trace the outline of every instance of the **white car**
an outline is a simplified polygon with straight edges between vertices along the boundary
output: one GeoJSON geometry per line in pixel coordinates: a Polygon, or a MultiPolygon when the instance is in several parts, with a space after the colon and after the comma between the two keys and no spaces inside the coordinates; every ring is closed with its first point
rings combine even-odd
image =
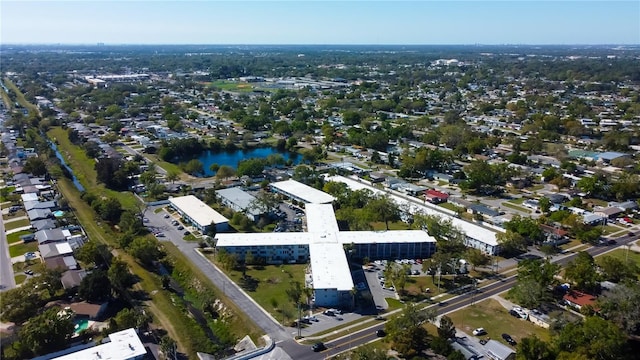
{"type": "Polygon", "coordinates": [[[486,330],[483,328],[478,328],[474,330],[472,332],[474,336],[479,336],[487,334],[486,330]]]}

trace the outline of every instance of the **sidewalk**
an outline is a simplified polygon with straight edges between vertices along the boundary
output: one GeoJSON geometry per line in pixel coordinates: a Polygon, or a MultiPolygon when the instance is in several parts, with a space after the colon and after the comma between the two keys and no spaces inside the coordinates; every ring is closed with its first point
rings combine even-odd
{"type": "Polygon", "coordinates": [[[25,226],[9,230],[6,231],[7,236],[8,235],[10,234],[19,232],[25,230],[29,230],[33,228],[29,225],[30,226],[25,226]]]}

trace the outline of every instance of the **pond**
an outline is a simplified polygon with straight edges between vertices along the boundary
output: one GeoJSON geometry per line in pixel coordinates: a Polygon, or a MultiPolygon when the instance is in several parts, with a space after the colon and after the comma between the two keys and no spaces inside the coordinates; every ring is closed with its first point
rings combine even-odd
{"type": "Polygon", "coordinates": [[[300,154],[292,152],[283,152],[271,147],[263,147],[246,150],[239,150],[228,152],[219,152],[207,151],[198,157],[196,158],[203,163],[205,177],[214,176],[216,173],[210,170],[211,165],[216,164],[221,165],[226,165],[236,169],[239,162],[242,160],[253,158],[266,158],[270,155],[275,154],[279,154],[283,156],[286,161],[291,160],[293,164],[297,164],[301,162],[302,158],[300,154]]]}

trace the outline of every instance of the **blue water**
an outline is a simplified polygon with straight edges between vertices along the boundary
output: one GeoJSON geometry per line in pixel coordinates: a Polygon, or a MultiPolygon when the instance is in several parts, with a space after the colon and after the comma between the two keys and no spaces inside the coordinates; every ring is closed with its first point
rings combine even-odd
{"type": "Polygon", "coordinates": [[[85,191],[84,187],[83,187],[75,176],[72,169],[66,164],[62,156],[59,152],[55,143],[51,142],[50,143],[51,148],[55,151],[56,156],[60,161],[62,165],[63,166],[67,169],[72,176],[72,181],[75,186],[80,192],[84,192],[85,191]]]}
{"type": "Polygon", "coordinates": [[[84,330],[88,328],[88,320],[84,319],[75,319],[73,320],[74,326],[74,332],[75,334],[79,334],[82,330],[84,330]]]}
{"type": "Polygon", "coordinates": [[[279,154],[284,157],[285,161],[292,160],[295,165],[301,162],[302,158],[300,154],[289,152],[279,152],[277,149],[269,147],[263,147],[246,150],[238,150],[230,152],[218,152],[206,151],[199,157],[197,159],[202,162],[204,166],[205,176],[212,176],[216,174],[210,170],[210,166],[217,163],[219,166],[226,165],[236,169],[238,164],[241,160],[253,158],[265,158],[272,154],[279,154]]]}

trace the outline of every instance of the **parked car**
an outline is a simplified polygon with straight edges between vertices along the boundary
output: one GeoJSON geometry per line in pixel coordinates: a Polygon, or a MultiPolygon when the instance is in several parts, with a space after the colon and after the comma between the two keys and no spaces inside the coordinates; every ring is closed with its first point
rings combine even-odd
{"type": "Polygon", "coordinates": [[[185,236],[190,235],[190,232],[188,231],[186,231],[182,234],[185,236]]]}
{"type": "Polygon", "coordinates": [[[166,219],[170,218],[170,215],[169,214],[165,214],[164,217],[166,219]]]}
{"type": "Polygon", "coordinates": [[[156,233],[155,236],[158,237],[165,237],[164,233],[160,232],[158,233],[156,233]]]}
{"type": "Polygon", "coordinates": [[[315,317],[317,316],[310,315],[308,315],[304,317],[304,319],[314,322],[318,322],[319,320],[315,317]]]}
{"type": "Polygon", "coordinates": [[[30,275],[34,275],[34,272],[30,269],[28,269],[24,271],[25,274],[30,275]]]}
{"type": "Polygon", "coordinates": [[[479,336],[487,334],[486,330],[483,328],[478,328],[474,330],[472,332],[474,336],[479,336]]]}
{"type": "Polygon", "coordinates": [[[321,342],[319,342],[312,345],[312,349],[314,352],[318,352],[322,351],[326,349],[325,345],[321,342]]]}
{"type": "Polygon", "coordinates": [[[144,217],[143,220],[144,223],[148,223],[150,220],[148,218],[144,217]]]}
{"type": "Polygon", "coordinates": [[[177,230],[182,230],[185,228],[181,225],[177,227],[177,230]]]}
{"type": "Polygon", "coordinates": [[[324,315],[329,316],[335,316],[335,313],[331,310],[325,310],[323,313],[324,315]]]}
{"type": "Polygon", "coordinates": [[[512,346],[516,346],[517,344],[516,342],[509,334],[503,333],[502,336],[503,339],[512,346]]]}

